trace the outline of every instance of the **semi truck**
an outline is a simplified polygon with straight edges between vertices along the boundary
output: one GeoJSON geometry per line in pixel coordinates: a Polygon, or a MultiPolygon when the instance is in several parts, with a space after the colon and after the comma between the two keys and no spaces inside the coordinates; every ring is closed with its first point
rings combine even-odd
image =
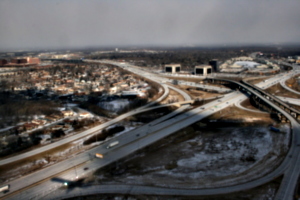
{"type": "Polygon", "coordinates": [[[5,193],[9,191],[10,185],[8,185],[10,184],[6,185],[0,187],[0,192],[1,192],[5,193]]]}
{"type": "Polygon", "coordinates": [[[119,141],[115,141],[111,143],[106,147],[108,149],[119,144],[119,141]]]}

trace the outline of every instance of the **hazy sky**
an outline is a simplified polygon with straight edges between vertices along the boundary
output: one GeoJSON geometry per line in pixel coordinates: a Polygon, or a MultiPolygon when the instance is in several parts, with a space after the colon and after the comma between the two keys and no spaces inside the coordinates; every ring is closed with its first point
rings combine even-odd
{"type": "Polygon", "coordinates": [[[97,46],[150,45],[208,45],[268,43],[300,42],[300,0],[170,0],[0,0],[0,49],[53,48],[63,48],[97,46]]]}

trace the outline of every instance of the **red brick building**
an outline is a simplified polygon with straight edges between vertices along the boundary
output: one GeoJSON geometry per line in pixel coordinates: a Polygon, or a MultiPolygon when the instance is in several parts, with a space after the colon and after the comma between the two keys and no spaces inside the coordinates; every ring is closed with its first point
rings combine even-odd
{"type": "Polygon", "coordinates": [[[40,59],[39,58],[27,57],[26,60],[27,58],[27,63],[30,64],[40,64],[40,59]]]}
{"type": "Polygon", "coordinates": [[[25,58],[15,58],[11,59],[11,62],[9,63],[16,64],[26,64],[27,63],[27,59],[25,58]]]}

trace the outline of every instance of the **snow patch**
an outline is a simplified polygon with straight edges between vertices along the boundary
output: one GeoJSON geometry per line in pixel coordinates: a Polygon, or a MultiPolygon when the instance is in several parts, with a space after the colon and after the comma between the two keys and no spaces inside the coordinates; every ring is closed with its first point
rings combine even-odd
{"type": "Polygon", "coordinates": [[[117,112],[123,109],[127,106],[128,106],[130,102],[126,99],[118,99],[120,100],[116,100],[108,102],[101,102],[97,105],[106,110],[108,110],[112,112],[117,112]]]}
{"type": "Polygon", "coordinates": [[[260,64],[255,62],[249,61],[238,61],[234,63],[234,65],[238,65],[243,67],[246,68],[254,68],[260,65],[262,64],[260,64]]]}

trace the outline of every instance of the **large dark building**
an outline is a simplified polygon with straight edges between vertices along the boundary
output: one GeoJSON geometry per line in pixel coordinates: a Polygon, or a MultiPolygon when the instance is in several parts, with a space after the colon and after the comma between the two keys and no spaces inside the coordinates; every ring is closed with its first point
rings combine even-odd
{"type": "Polygon", "coordinates": [[[6,59],[0,59],[0,66],[2,66],[8,63],[6,59]]]}
{"type": "Polygon", "coordinates": [[[213,70],[213,72],[218,72],[219,70],[219,65],[218,60],[214,59],[214,60],[209,61],[209,66],[210,64],[213,70]]]}

